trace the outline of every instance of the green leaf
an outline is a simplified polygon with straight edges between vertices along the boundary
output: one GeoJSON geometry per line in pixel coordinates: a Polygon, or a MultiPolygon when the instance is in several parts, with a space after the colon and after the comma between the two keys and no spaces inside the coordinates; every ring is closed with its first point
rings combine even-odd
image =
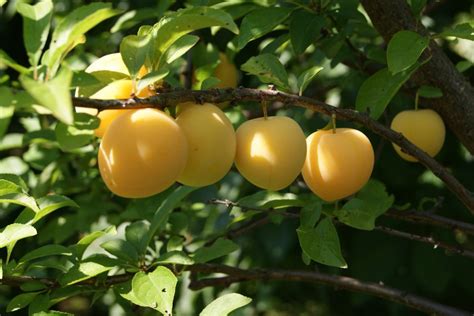
{"type": "Polygon", "coordinates": [[[204,263],[229,254],[239,249],[238,245],[232,241],[228,239],[219,238],[210,246],[201,248],[197,250],[194,254],[193,258],[196,263],[204,263]]]}
{"type": "Polygon", "coordinates": [[[151,85],[160,80],[166,77],[169,73],[169,69],[167,67],[163,67],[159,69],[161,70],[151,72],[146,75],[138,81],[137,88],[138,92],[139,91],[143,89],[149,85],[151,85]]]}
{"type": "MultiPolygon", "coordinates": [[[[0,179],[0,196],[6,195],[12,193],[18,193],[22,192],[22,188],[20,186],[13,182],[5,179],[0,179]]],[[[3,175],[0,176],[3,178],[3,175]]]]}
{"type": "Polygon", "coordinates": [[[74,125],[67,125],[61,122],[56,125],[55,132],[56,138],[60,146],[63,151],[70,151],[84,146],[90,143],[94,137],[94,129],[98,127],[100,123],[99,119],[95,117],[85,113],[76,113],[74,116],[74,125]]]}
{"type": "Polygon", "coordinates": [[[427,47],[429,43],[429,38],[422,36],[415,32],[403,30],[394,34],[387,47],[387,62],[389,71],[393,74],[396,74],[409,68],[414,65],[423,52],[427,47]]]}
{"type": "Polygon", "coordinates": [[[12,116],[13,116],[15,108],[14,103],[14,98],[13,94],[9,88],[2,86],[0,89],[0,139],[2,138],[7,130],[12,116]]]}
{"type": "Polygon", "coordinates": [[[471,62],[467,60],[462,60],[456,64],[456,69],[460,72],[464,72],[471,68],[474,64],[474,63],[471,62]]]}
{"type": "Polygon", "coordinates": [[[439,34],[439,36],[446,37],[454,37],[461,38],[469,40],[474,41],[474,23],[472,22],[468,22],[466,23],[458,24],[453,28],[446,30],[439,34]]]}
{"type": "Polygon", "coordinates": [[[101,231],[95,231],[83,237],[74,247],[76,252],[76,256],[81,259],[84,253],[84,252],[92,242],[101,237],[105,235],[116,235],[117,232],[115,226],[111,226],[101,231]]]}
{"type": "Polygon", "coordinates": [[[18,148],[22,147],[22,142],[23,134],[19,133],[12,133],[5,135],[1,138],[0,139],[0,151],[9,150],[9,149],[18,148]]]}
{"type": "Polygon", "coordinates": [[[143,255],[145,253],[147,246],[147,235],[149,231],[150,225],[147,221],[139,221],[130,224],[126,227],[125,232],[125,239],[129,242],[135,247],[136,251],[139,255],[143,255]]]}
{"type": "Polygon", "coordinates": [[[157,263],[164,264],[172,264],[187,265],[191,265],[195,263],[195,261],[182,251],[174,250],[175,251],[170,251],[162,255],[157,259],[156,260],[157,263]]]}
{"type": "Polygon", "coordinates": [[[149,35],[142,36],[134,35],[129,35],[122,39],[120,46],[120,53],[125,64],[129,72],[132,79],[135,79],[139,73],[140,69],[144,65],[151,41],[151,36],[149,35]]]}
{"type": "Polygon", "coordinates": [[[66,55],[77,43],[81,41],[85,33],[101,22],[120,13],[121,11],[112,9],[111,4],[101,3],[93,3],[79,7],[63,18],[56,28],[53,33],[50,47],[48,53],[43,57],[43,61],[51,72],[53,76],[62,60],[66,55]]]}
{"type": "Polygon", "coordinates": [[[8,304],[6,310],[8,312],[13,312],[21,309],[25,307],[31,303],[40,292],[34,292],[30,293],[26,293],[20,294],[14,297],[8,304]]]}
{"type": "Polygon", "coordinates": [[[408,0],[407,2],[410,4],[411,10],[414,16],[418,18],[419,18],[422,12],[426,5],[427,0],[408,0]]]}
{"type": "Polygon", "coordinates": [[[305,202],[299,199],[297,195],[290,193],[286,193],[282,194],[278,192],[266,191],[258,191],[258,192],[248,196],[246,196],[238,200],[237,204],[243,207],[248,208],[266,209],[271,208],[285,208],[295,206],[304,206],[305,202]]]}
{"type": "Polygon", "coordinates": [[[321,28],[325,26],[325,18],[322,16],[313,14],[305,10],[299,10],[292,14],[290,23],[290,27],[289,31],[291,43],[296,54],[302,54],[306,49],[309,45],[315,41],[315,39],[319,37],[321,28]]]}
{"type": "Polygon", "coordinates": [[[46,82],[40,82],[32,79],[25,75],[21,75],[19,79],[24,89],[41,105],[51,110],[53,115],[65,124],[73,124],[73,110],[72,106],[71,95],[69,91],[72,78],[72,72],[67,68],[63,68],[55,78],[46,82]]]}
{"type": "Polygon", "coordinates": [[[21,193],[10,193],[3,195],[0,196],[0,203],[10,203],[23,206],[29,208],[35,212],[39,212],[39,209],[34,198],[24,193],[19,192],[21,193]]]}
{"type": "Polygon", "coordinates": [[[420,97],[429,98],[438,98],[443,96],[443,94],[442,90],[436,87],[430,86],[422,86],[418,89],[418,93],[420,97]]]}
{"type": "Polygon", "coordinates": [[[187,52],[199,41],[199,37],[194,35],[184,35],[173,43],[168,49],[165,54],[165,61],[169,64],[183,55],[187,52]]]}
{"type": "Polygon", "coordinates": [[[5,228],[0,234],[0,248],[6,247],[10,244],[17,242],[17,241],[28,237],[35,236],[37,233],[36,229],[30,225],[14,223],[7,226],[5,228]]]}
{"type": "Polygon", "coordinates": [[[252,299],[237,293],[230,293],[221,296],[213,301],[205,307],[199,315],[202,316],[215,316],[217,315],[222,316],[226,316],[233,311],[246,305],[250,303],[252,299]]]}
{"type": "Polygon", "coordinates": [[[115,256],[119,259],[121,259],[129,263],[135,264],[138,260],[138,255],[137,251],[131,243],[125,240],[119,239],[113,239],[99,245],[104,249],[111,254],[115,256]]]}
{"type": "Polygon", "coordinates": [[[342,268],[347,268],[347,264],[341,254],[340,244],[337,232],[330,218],[327,217],[320,221],[316,228],[307,229],[299,228],[297,229],[297,233],[301,248],[308,257],[317,262],[327,265],[342,268]]]}
{"type": "Polygon", "coordinates": [[[217,84],[221,82],[221,80],[215,77],[212,77],[212,76],[203,80],[200,85],[199,89],[203,90],[208,89],[209,89],[216,86],[217,84]]]}
{"type": "Polygon", "coordinates": [[[172,315],[173,303],[177,281],[176,276],[167,267],[159,266],[152,272],[147,274],[143,272],[136,273],[131,282],[131,290],[127,293],[120,294],[126,299],[137,305],[152,308],[158,311],[164,315],[172,315]]]}
{"type": "Polygon", "coordinates": [[[17,186],[20,190],[20,191],[14,190],[16,191],[3,191],[4,187],[0,184],[0,195],[2,195],[6,193],[20,192],[27,193],[28,191],[28,187],[25,182],[22,178],[14,174],[0,174],[0,182],[1,180],[9,182],[9,184],[7,183],[2,183],[8,186],[6,187],[11,187],[11,185],[17,186]]]}
{"type": "Polygon", "coordinates": [[[42,293],[35,297],[35,298],[30,304],[28,310],[28,314],[31,315],[35,315],[40,312],[44,311],[48,309],[50,305],[50,298],[48,293],[42,293]]]}
{"type": "Polygon", "coordinates": [[[33,221],[36,222],[42,218],[55,211],[61,208],[68,207],[73,207],[78,208],[79,206],[72,200],[65,196],[59,195],[48,195],[37,200],[38,205],[40,210],[35,215],[33,221]]]}
{"type": "Polygon", "coordinates": [[[13,69],[22,74],[25,74],[29,72],[28,68],[22,66],[13,60],[4,50],[0,49],[0,66],[3,64],[13,69]]]}
{"type": "MultiPolygon", "coordinates": [[[[155,9],[151,10],[150,8],[145,8],[141,9],[135,10],[130,10],[121,15],[117,20],[109,32],[113,33],[117,32],[121,30],[128,30],[139,23],[143,21],[154,17],[157,21],[158,14],[155,9]]],[[[163,0],[159,2],[164,2],[163,0]]]]}
{"type": "Polygon", "coordinates": [[[59,279],[59,283],[63,286],[71,285],[91,278],[110,270],[116,266],[117,262],[107,257],[103,256],[96,256],[96,257],[88,259],[85,261],[81,262],[74,266],[65,274],[59,279]]]}
{"type": "Polygon", "coordinates": [[[236,34],[239,32],[238,28],[229,14],[221,10],[203,6],[190,8],[182,9],[167,16],[154,26],[153,32],[154,42],[153,50],[154,55],[150,59],[155,62],[152,68],[156,70],[157,66],[162,64],[161,59],[174,42],[183,36],[193,31],[204,28],[215,26],[223,27],[236,34]]]}
{"type": "Polygon", "coordinates": [[[321,215],[322,211],[322,205],[320,201],[312,201],[314,202],[309,202],[301,209],[300,214],[300,228],[305,229],[309,229],[313,228],[318,221],[321,215]]]}
{"type": "Polygon", "coordinates": [[[394,197],[386,192],[384,184],[375,180],[370,180],[356,195],[353,199],[349,200],[342,208],[334,212],[340,222],[352,227],[365,230],[373,230],[375,226],[375,220],[392,206],[394,201],[394,197]]]}
{"type": "Polygon", "coordinates": [[[240,50],[246,46],[250,42],[272,31],[274,28],[287,19],[291,11],[289,9],[280,7],[270,7],[268,8],[263,8],[252,11],[243,18],[240,29],[240,33],[237,39],[237,49],[240,50]]]}
{"type": "Polygon", "coordinates": [[[16,156],[10,156],[8,157],[0,160],[0,173],[9,173],[17,175],[22,175],[26,173],[29,169],[29,166],[20,158],[16,156]]]}
{"type": "Polygon", "coordinates": [[[271,54],[263,54],[258,56],[252,57],[244,64],[241,67],[242,70],[258,77],[262,82],[267,83],[271,83],[289,90],[288,81],[288,75],[284,67],[281,63],[277,57],[271,54]]]}
{"type": "Polygon", "coordinates": [[[152,241],[153,236],[163,228],[167,221],[170,213],[174,210],[183,199],[197,188],[185,186],[179,186],[170,194],[167,197],[161,204],[156,211],[153,217],[147,239],[147,245],[152,241]]]}
{"type": "Polygon", "coordinates": [[[309,84],[315,77],[323,68],[324,67],[315,66],[305,71],[299,76],[297,81],[299,90],[299,95],[301,96],[309,84]]]}
{"type": "Polygon", "coordinates": [[[24,255],[19,261],[19,263],[25,262],[44,257],[51,256],[59,255],[62,256],[70,256],[72,255],[72,251],[68,248],[61,245],[57,245],[54,244],[50,245],[46,245],[39,248],[33,250],[24,255]]]}
{"type": "Polygon", "coordinates": [[[360,88],[356,100],[356,107],[357,111],[362,112],[369,111],[370,116],[374,119],[378,119],[382,114],[389,103],[401,87],[411,76],[418,67],[418,63],[414,66],[406,71],[395,74],[396,75],[391,74],[387,68],[385,68],[377,72],[367,79],[364,82],[360,88]]]}
{"type": "Polygon", "coordinates": [[[17,4],[17,10],[23,17],[23,39],[30,63],[33,67],[37,66],[43,49],[48,36],[53,8],[53,4],[51,0],[43,0],[33,5],[21,2],[17,4]]]}

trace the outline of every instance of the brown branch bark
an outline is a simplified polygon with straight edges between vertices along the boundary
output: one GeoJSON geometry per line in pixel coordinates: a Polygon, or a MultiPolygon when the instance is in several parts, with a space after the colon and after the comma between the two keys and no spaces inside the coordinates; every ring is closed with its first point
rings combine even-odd
{"type": "MultiPolygon", "coordinates": [[[[431,55],[431,60],[418,69],[409,82],[417,86],[426,85],[436,86],[443,91],[443,97],[434,99],[423,99],[422,104],[430,107],[437,111],[451,130],[470,152],[474,155],[474,89],[470,84],[458,71],[443,51],[435,42],[431,41],[429,47],[424,53],[423,60],[431,55]]],[[[406,0],[360,0],[375,27],[387,43],[395,33],[401,30],[409,30],[421,33],[423,35],[429,35],[428,31],[413,17],[406,0]]]]}
{"type": "MultiPolygon", "coordinates": [[[[333,287],[337,289],[342,289],[367,294],[404,305],[428,314],[463,316],[472,315],[469,312],[436,302],[429,299],[394,288],[386,286],[381,283],[366,282],[346,276],[331,275],[319,272],[265,269],[259,269],[245,270],[238,268],[225,265],[215,264],[196,264],[187,266],[175,265],[176,271],[190,271],[194,273],[202,273],[206,274],[221,273],[226,274],[226,277],[197,279],[191,281],[190,288],[196,290],[206,287],[213,286],[227,286],[234,282],[255,281],[284,281],[301,282],[321,284],[333,287]]],[[[17,287],[24,283],[35,281],[41,282],[49,287],[55,287],[59,286],[56,280],[44,278],[37,278],[26,276],[5,276],[0,280],[0,284],[17,287]]],[[[108,276],[105,281],[93,278],[77,283],[79,285],[93,286],[99,288],[113,286],[130,280],[134,274],[120,274],[118,275],[108,276]]]]}
{"type": "Polygon", "coordinates": [[[185,90],[162,93],[154,97],[143,99],[136,98],[125,100],[97,100],[85,98],[73,98],[73,106],[95,108],[101,110],[108,109],[141,108],[151,107],[162,108],[176,105],[186,101],[218,103],[228,101],[261,101],[273,102],[277,101],[305,108],[328,115],[335,114],[338,119],[352,121],[363,125],[380,136],[398,145],[406,152],[414,157],[444,182],[447,186],[467,208],[474,215],[474,195],[467,189],[447,170],[435,160],[400,134],[372,119],[364,113],[359,113],[351,109],[338,108],[317,100],[273,90],[262,90],[246,88],[237,89],[215,89],[196,91],[185,90]]]}

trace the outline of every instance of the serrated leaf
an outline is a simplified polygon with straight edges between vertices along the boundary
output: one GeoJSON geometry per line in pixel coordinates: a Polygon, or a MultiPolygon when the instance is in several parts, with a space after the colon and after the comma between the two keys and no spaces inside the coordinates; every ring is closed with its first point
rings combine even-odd
{"type": "Polygon", "coordinates": [[[262,82],[267,83],[271,83],[289,90],[288,81],[288,75],[284,67],[281,63],[277,57],[271,54],[263,54],[251,58],[244,64],[241,67],[242,70],[258,77],[262,82]]]}
{"type": "Polygon", "coordinates": [[[7,226],[5,228],[0,234],[0,249],[9,245],[9,244],[17,242],[17,241],[28,237],[35,236],[37,233],[36,229],[30,225],[14,223],[7,226]]]}
{"type": "Polygon", "coordinates": [[[74,201],[69,198],[65,196],[59,195],[48,195],[37,200],[38,205],[40,210],[35,215],[33,221],[36,222],[42,218],[55,211],[61,208],[68,207],[73,207],[77,208],[79,207],[74,201]]]}
{"type": "Polygon", "coordinates": [[[330,218],[327,217],[319,222],[316,228],[306,229],[301,228],[297,229],[297,233],[300,245],[304,253],[313,260],[320,263],[341,268],[347,268],[347,264],[344,259],[341,253],[340,244],[337,232],[330,218]]]}
{"type": "Polygon", "coordinates": [[[131,243],[125,240],[119,239],[113,239],[99,245],[108,252],[116,257],[125,261],[133,264],[138,261],[138,255],[137,251],[131,243]]]}
{"type": "Polygon", "coordinates": [[[250,42],[270,32],[287,18],[291,12],[289,9],[280,7],[271,7],[267,8],[263,8],[252,11],[243,18],[240,29],[240,33],[237,39],[237,49],[240,50],[246,46],[250,42]]]}
{"type": "Polygon", "coordinates": [[[378,119],[380,117],[391,100],[396,94],[403,84],[409,79],[416,69],[420,66],[416,64],[408,70],[393,75],[389,71],[387,67],[377,72],[365,80],[359,90],[356,100],[356,111],[363,112],[369,111],[370,116],[374,119],[378,119]]]}
{"type": "Polygon", "coordinates": [[[170,251],[162,255],[156,259],[156,262],[162,264],[172,264],[187,265],[191,265],[195,263],[195,261],[185,253],[183,251],[173,250],[175,251],[170,251]]]}
{"type": "Polygon", "coordinates": [[[26,293],[20,294],[14,297],[8,304],[6,310],[8,312],[13,312],[21,309],[29,305],[35,298],[40,292],[35,292],[31,293],[26,293]]]}
{"type": "Polygon", "coordinates": [[[166,77],[169,73],[169,69],[167,67],[163,67],[159,69],[161,70],[151,72],[146,75],[139,80],[137,84],[137,91],[139,91],[156,82],[166,77]]]}
{"type": "Polygon", "coordinates": [[[223,27],[236,34],[240,31],[229,14],[221,10],[203,6],[190,8],[182,9],[167,16],[154,26],[153,34],[154,38],[153,55],[151,59],[154,63],[153,69],[162,64],[161,60],[166,52],[176,40],[193,31],[204,28],[215,26],[223,27]]]}
{"type": "Polygon", "coordinates": [[[474,41],[474,23],[472,22],[468,22],[466,23],[459,24],[455,26],[453,27],[455,28],[448,29],[439,34],[440,36],[445,37],[454,37],[461,38],[469,40],[474,41]]]}
{"type": "Polygon", "coordinates": [[[71,285],[91,278],[110,270],[116,266],[117,262],[107,257],[103,256],[98,256],[88,259],[85,261],[81,262],[74,266],[65,274],[59,279],[59,283],[63,286],[71,285]]]}
{"type": "Polygon", "coordinates": [[[14,97],[12,91],[7,87],[0,87],[0,140],[7,130],[12,116],[13,116],[15,108],[14,103],[14,97]]]}
{"type": "Polygon", "coordinates": [[[323,68],[324,67],[315,66],[303,72],[298,78],[297,82],[299,90],[299,95],[301,96],[309,84],[323,68]]]}
{"type": "Polygon", "coordinates": [[[5,65],[13,69],[22,74],[25,74],[29,72],[28,68],[25,67],[19,64],[8,55],[4,50],[0,49],[0,65],[4,64],[5,65]]]}
{"type": "Polygon", "coordinates": [[[50,23],[53,9],[53,4],[51,0],[43,0],[33,5],[21,2],[17,4],[17,10],[23,17],[23,38],[25,47],[28,55],[29,61],[32,66],[37,66],[43,49],[47,39],[50,27],[50,23]]]}
{"type": "Polygon", "coordinates": [[[340,209],[334,212],[340,222],[352,227],[365,230],[373,230],[375,226],[375,220],[392,206],[394,201],[394,197],[386,192],[384,184],[375,180],[371,180],[356,194],[355,198],[350,200],[340,209]]]}
{"type": "Polygon", "coordinates": [[[418,91],[419,96],[426,98],[438,98],[443,96],[443,94],[442,90],[436,87],[430,86],[421,86],[418,90],[418,91]]]}
{"type": "Polygon", "coordinates": [[[17,193],[10,193],[3,195],[0,196],[0,203],[10,203],[27,207],[34,211],[35,213],[39,212],[39,209],[36,202],[34,198],[24,193],[19,192],[17,193]]]}
{"type": "Polygon", "coordinates": [[[184,35],[173,43],[168,49],[165,53],[165,59],[166,63],[170,64],[171,63],[183,55],[187,52],[199,41],[199,37],[194,35],[184,35]]]}
{"type": "Polygon", "coordinates": [[[73,112],[71,96],[69,91],[72,78],[72,72],[67,68],[63,68],[55,78],[46,82],[40,82],[22,74],[20,77],[20,81],[24,89],[41,105],[52,111],[52,114],[61,121],[66,124],[73,124],[73,112]]]}
{"type": "Polygon", "coordinates": [[[164,315],[172,315],[173,303],[177,281],[176,277],[167,267],[159,266],[152,272],[147,274],[143,272],[136,273],[131,282],[131,290],[127,293],[120,294],[126,299],[137,305],[152,308],[158,311],[164,315]]]}
{"type": "Polygon", "coordinates": [[[132,79],[135,79],[139,73],[140,69],[144,65],[151,41],[151,36],[149,35],[142,36],[134,35],[130,35],[123,38],[120,45],[120,53],[132,79]]]}
{"type": "Polygon", "coordinates": [[[239,249],[239,246],[234,242],[228,239],[218,238],[212,245],[207,247],[199,248],[194,254],[193,258],[196,263],[204,263],[227,255],[239,249]]]}
{"type": "Polygon", "coordinates": [[[93,3],[79,7],[63,18],[56,28],[53,33],[50,47],[48,53],[44,58],[44,62],[52,73],[54,75],[61,61],[69,51],[84,35],[88,31],[101,22],[120,13],[121,11],[112,9],[110,4],[98,2],[100,3],[93,3]]]}
{"type": "Polygon", "coordinates": [[[387,62],[389,71],[393,74],[396,74],[409,68],[414,65],[423,52],[427,47],[429,43],[429,38],[422,36],[415,32],[403,30],[396,33],[388,43],[387,52],[387,62]]]}
{"type": "Polygon", "coordinates": [[[53,245],[46,245],[39,248],[33,250],[24,255],[18,262],[20,263],[25,262],[44,257],[59,255],[64,256],[71,256],[72,254],[71,250],[68,248],[61,245],[57,245],[51,244],[53,245]]]}
{"type": "Polygon", "coordinates": [[[289,32],[291,41],[294,51],[298,54],[302,54],[306,49],[309,45],[315,41],[315,39],[319,37],[321,28],[325,25],[325,17],[311,13],[305,10],[299,10],[292,14],[290,23],[290,27],[289,32]]]}
{"type": "Polygon", "coordinates": [[[252,299],[237,293],[230,293],[221,296],[213,301],[204,308],[199,315],[202,316],[226,316],[233,311],[238,309],[250,303],[252,299]]]}

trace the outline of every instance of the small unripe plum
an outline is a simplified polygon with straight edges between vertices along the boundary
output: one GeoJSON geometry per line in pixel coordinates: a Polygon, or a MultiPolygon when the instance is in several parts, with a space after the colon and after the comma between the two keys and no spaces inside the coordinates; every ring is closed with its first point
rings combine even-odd
{"type": "Polygon", "coordinates": [[[334,201],[351,195],[357,192],[366,184],[370,177],[374,166],[374,154],[372,146],[369,139],[361,132],[357,130],[349,128],[338,128],[334,130],[320,130],[311,134],[306,140],[307,144],[307,154],[302,173],[305,182],[314,194],[326,201],[334,201]]]}
{"type": "Polygon", "coordinates": [[[205,103],[201,105],[188,103],[178,116],[176,121],[185,134],[188,142],[188,158],[186,166],[183,172],[178,179],[178,182],[189,186],[200,187],[212,184],[222,179],[231,168],[235,157],[236,145],[236,139],[234,129],[230,121],[222,111],[216,106],[210,103],[205,103]]]}
{"type": "Polygon", "coordinates": [[[228,57],[223,53],[219,53],[219,58],[220,62],[216,68],[213,75],[221,81],[217,84],[216,84],[215,88],[236,88],[238,83],[238,73],[237,69],[233,63],[229,61],[228,57]]]}
{"type": "Polygon", "coordinates": [[[306,145],[304,133],[298,124],[290,118],[282,116],[272,116],[274,117],[252,119],[243,123],[236,131],[237,143],[237,148],[235,164],[242,176],[255,185],[261,188],[271,190],[280,190],[290,185],[296,178],[300,172],[304,162],[306,153],[306,145]]]}
{"type": "MultiPolygon", "coordinates": [[[[423,150],[432,157],[439,153],[443,145],[445,138],[445,126],[442,119],[438,113],[430,109],[423,109],[421,110],[408,110],[398,113],[394,118],[391,124],[392,129],[402,134],[411,142],[423,150]]],[[[394,150],[405,160],[412,162],[417,162],[416,158],[403,152],[399,146],[393,143],[394,150]]]]}
{"type": "MultiPolygon", "coordinates": [[[[127,99],[132,96],[133,88],[133,84],[131,80],[118,80],[113,82],[112,82],[100,90],[93,94],[90,98],[97,99],[105,100],[122,99],[127,99]]],[[[129,111],[135,111],[131,109],[117,109],[115,110],[103,110],[96,115],[101,119],[100,125],[95,131],[95,135],[100,138],[104,136],[106,129],[110,126],[111,122],[121,115],[129,111]]],[[[153,92],[146,88],[140,91],[137,96],[140,97],[148,97],[153,95],[153,92]]]]}
{"type": "Polygon", "coordinates": [[[183,171],[186,164],[188,149],[187,141],[184,133],[173,118],[161,111],[148,108],[129,111],[115,119],[107,130],[100,144],[98,159],[99,169],[102,178],[109,189],[116,195],[129,198],[141,198],[153,195],[163,191],[172,185],[183,171]]]}

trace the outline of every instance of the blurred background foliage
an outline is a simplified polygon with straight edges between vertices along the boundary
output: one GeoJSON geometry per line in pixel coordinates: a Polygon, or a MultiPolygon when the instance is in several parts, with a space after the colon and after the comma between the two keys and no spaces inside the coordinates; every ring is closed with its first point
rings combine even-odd
{"type": "MultiPolygon", "coordinates": [[[[66,195],[81,205],[53,215],[38,225],[38,236],[20,242],[14,253],[17,258],[46,243],[71,244],[87,233],[116,225],[119,233],[125,223],[151,216],[161,196],[132,201],[114,196],[106,189],[98,174],[96,163],[97,142],[73,152],[64,152],[53,142],[50,132],[42,132],[54,123],[47,117],[30,113],[17,113],[0,143],[0,173],[14,173],[22,176],[33,190],[33,196],[40,196],[50,192],[66,195]],[[22,133],[30,136],[31,142],[21,142],[22,133]]],[[[200,45],[211,44],[215,49],[228,52],[238,67],[265,49],[279,57],[290,75],[290,85],[296,86],[296,77],[307,68],[317,65],[325,67],[306,91],[306,95],[337,106],[353,108],[359,87],[368,76],[360,69],[384,63],[383,42],[364,17],[356,0],[325,0],[336,9],[325,17],[332,20],[331,27],[321,29],[314,34],[314,43],[303,54],[296,54],[286,38],[281,38],[288,32],[284,27],[270,32],[234,54],[228,44],[235,36],[224,28],[213,34],[209,28],[195,32],[201,39],[200,45]],[[346,42],[345,38],[369,59],[361,63],[360,58],[346,42]]],[[[367,281],[379,282],[438,300],[443,303],[474,311],[474,265],[469,259],[444,252],[426,245],[393,237],[374,231],[361,231],[345,226],[338,226],[342,250],[349,267],[345,270],[314,264],[309,268],[319,271],[350,276],[367,281]]],[[[232,315],[415,315],[419,314],[400,305],[364,295],[312,284],[280,282],[251,282],[232,285],[230,289],[253,298],[253,303],[232,315]]],[[[380,180],[395,197],[397,207],[435,211],[439,214],[473,223],[472,216],[432,173],[419,164],[408,163],[397,156],[390,144],[365,130],[372,142],[377,155],[373,178],[380,180]]],[[[73,69],[83,69],[96,58],[117,51],[121,39],[126,35],[136,33],[140,25],[155,23],[166,10],[174,10],[190,5],[213,5],[219,2],[202,0],[178,1],[135,0],[131,1],[111,1],[114,7],[123,9],[125,13],[102,23],[87,34],[87,43],[78,46],[66,61],[73,69]]],[[[242,250],[227,257],[225,263],[249,267],[304,269],[296,232],[298,221],[286,219],[261,227],[237,239],[242,250]]],[[[224,206],[207,205],[206,201],[216,198],[235,200],[259,191],[233,170],[218,184],[195,191],[172,219],[185,239],[222,230],[236,214],[229,214],[224,206]]],[[[92,304],[91,296],[79,296],[63,301],[55,308],[81,315],[153,314],[152,310],[134,309],[111,290],[92,304]]],[[[429,12],[420,21],[433,32],[439,32],[451,25],[474,19],[474,5],[472,1],[441,1],[428,1],[429,12]]],[[[0,47],[22,65],[28,62],[21,35],[22,23],[21,16],[15,12],[16,0],[9,0],[0,10],[0,47]]],[[[474,188],[473,158],[448,130],[446,144],[436,159],[469,188],[474,188]]],[[[221,291],[229,289],[209,288],[195,292],[188,290],[185,281],[178,283],[176,302],[176,315],[195,315],[221,291]]],[[[379,223],[473,248],[474,241],[463,234],[425,226],[408,224],[381,216],[379,223]]],[[[473,81],[474,70],[466,62],[474,63],[474,41],[459,40],[439,42],[454,63],[466,68],[464,74],[473,81]]],[[[271,107],[270,112],[292,117],[299,122],[307,135],[327,124],[327,118],[302,109],[276,104],[271,107]]],[[[283,6],[312,5],[321,1],[263,1],[248,1],[233,11],[238,25],[247,11],[259,6],[272,6],[277,2],[283,6]]],[[[260,109],[255,103],[231,105],[226,111],[236,126],[246,118],[261,116],[260,109]]],[[[380,121],[388,124],[395,114],[414,105],[412,97],[399,92],[380,121]]],[[[54,0],[54,24],[75,8],[94,1],[70,1],[54,0]]],[[[0,214],[1,227],[13,222],[18,213],[13,206],[3,205],[0,214]]],[[[16,289],[0,286],[0,310],[2,314],[9,301],[18,293],[16,289]]],[[[0,85],[15,83],[17,73],[0,67],[0,85]]],[[[37,263],[45,277],[62,262],[55,259],[37,263]]],[[[257,77],[241,75],[240,86],[261,87],[257,77]]],[[[299,178],[286,192],[300,193],[308,191],[299,178]]],[[[177,83],[185,71],[186,55],[175,73],[177,83]]],[[[350,123],[339,122],[340,126],[354,126],[350,123]]],[[[97,245],[92,251],[101,251],[97,245]]]]}

